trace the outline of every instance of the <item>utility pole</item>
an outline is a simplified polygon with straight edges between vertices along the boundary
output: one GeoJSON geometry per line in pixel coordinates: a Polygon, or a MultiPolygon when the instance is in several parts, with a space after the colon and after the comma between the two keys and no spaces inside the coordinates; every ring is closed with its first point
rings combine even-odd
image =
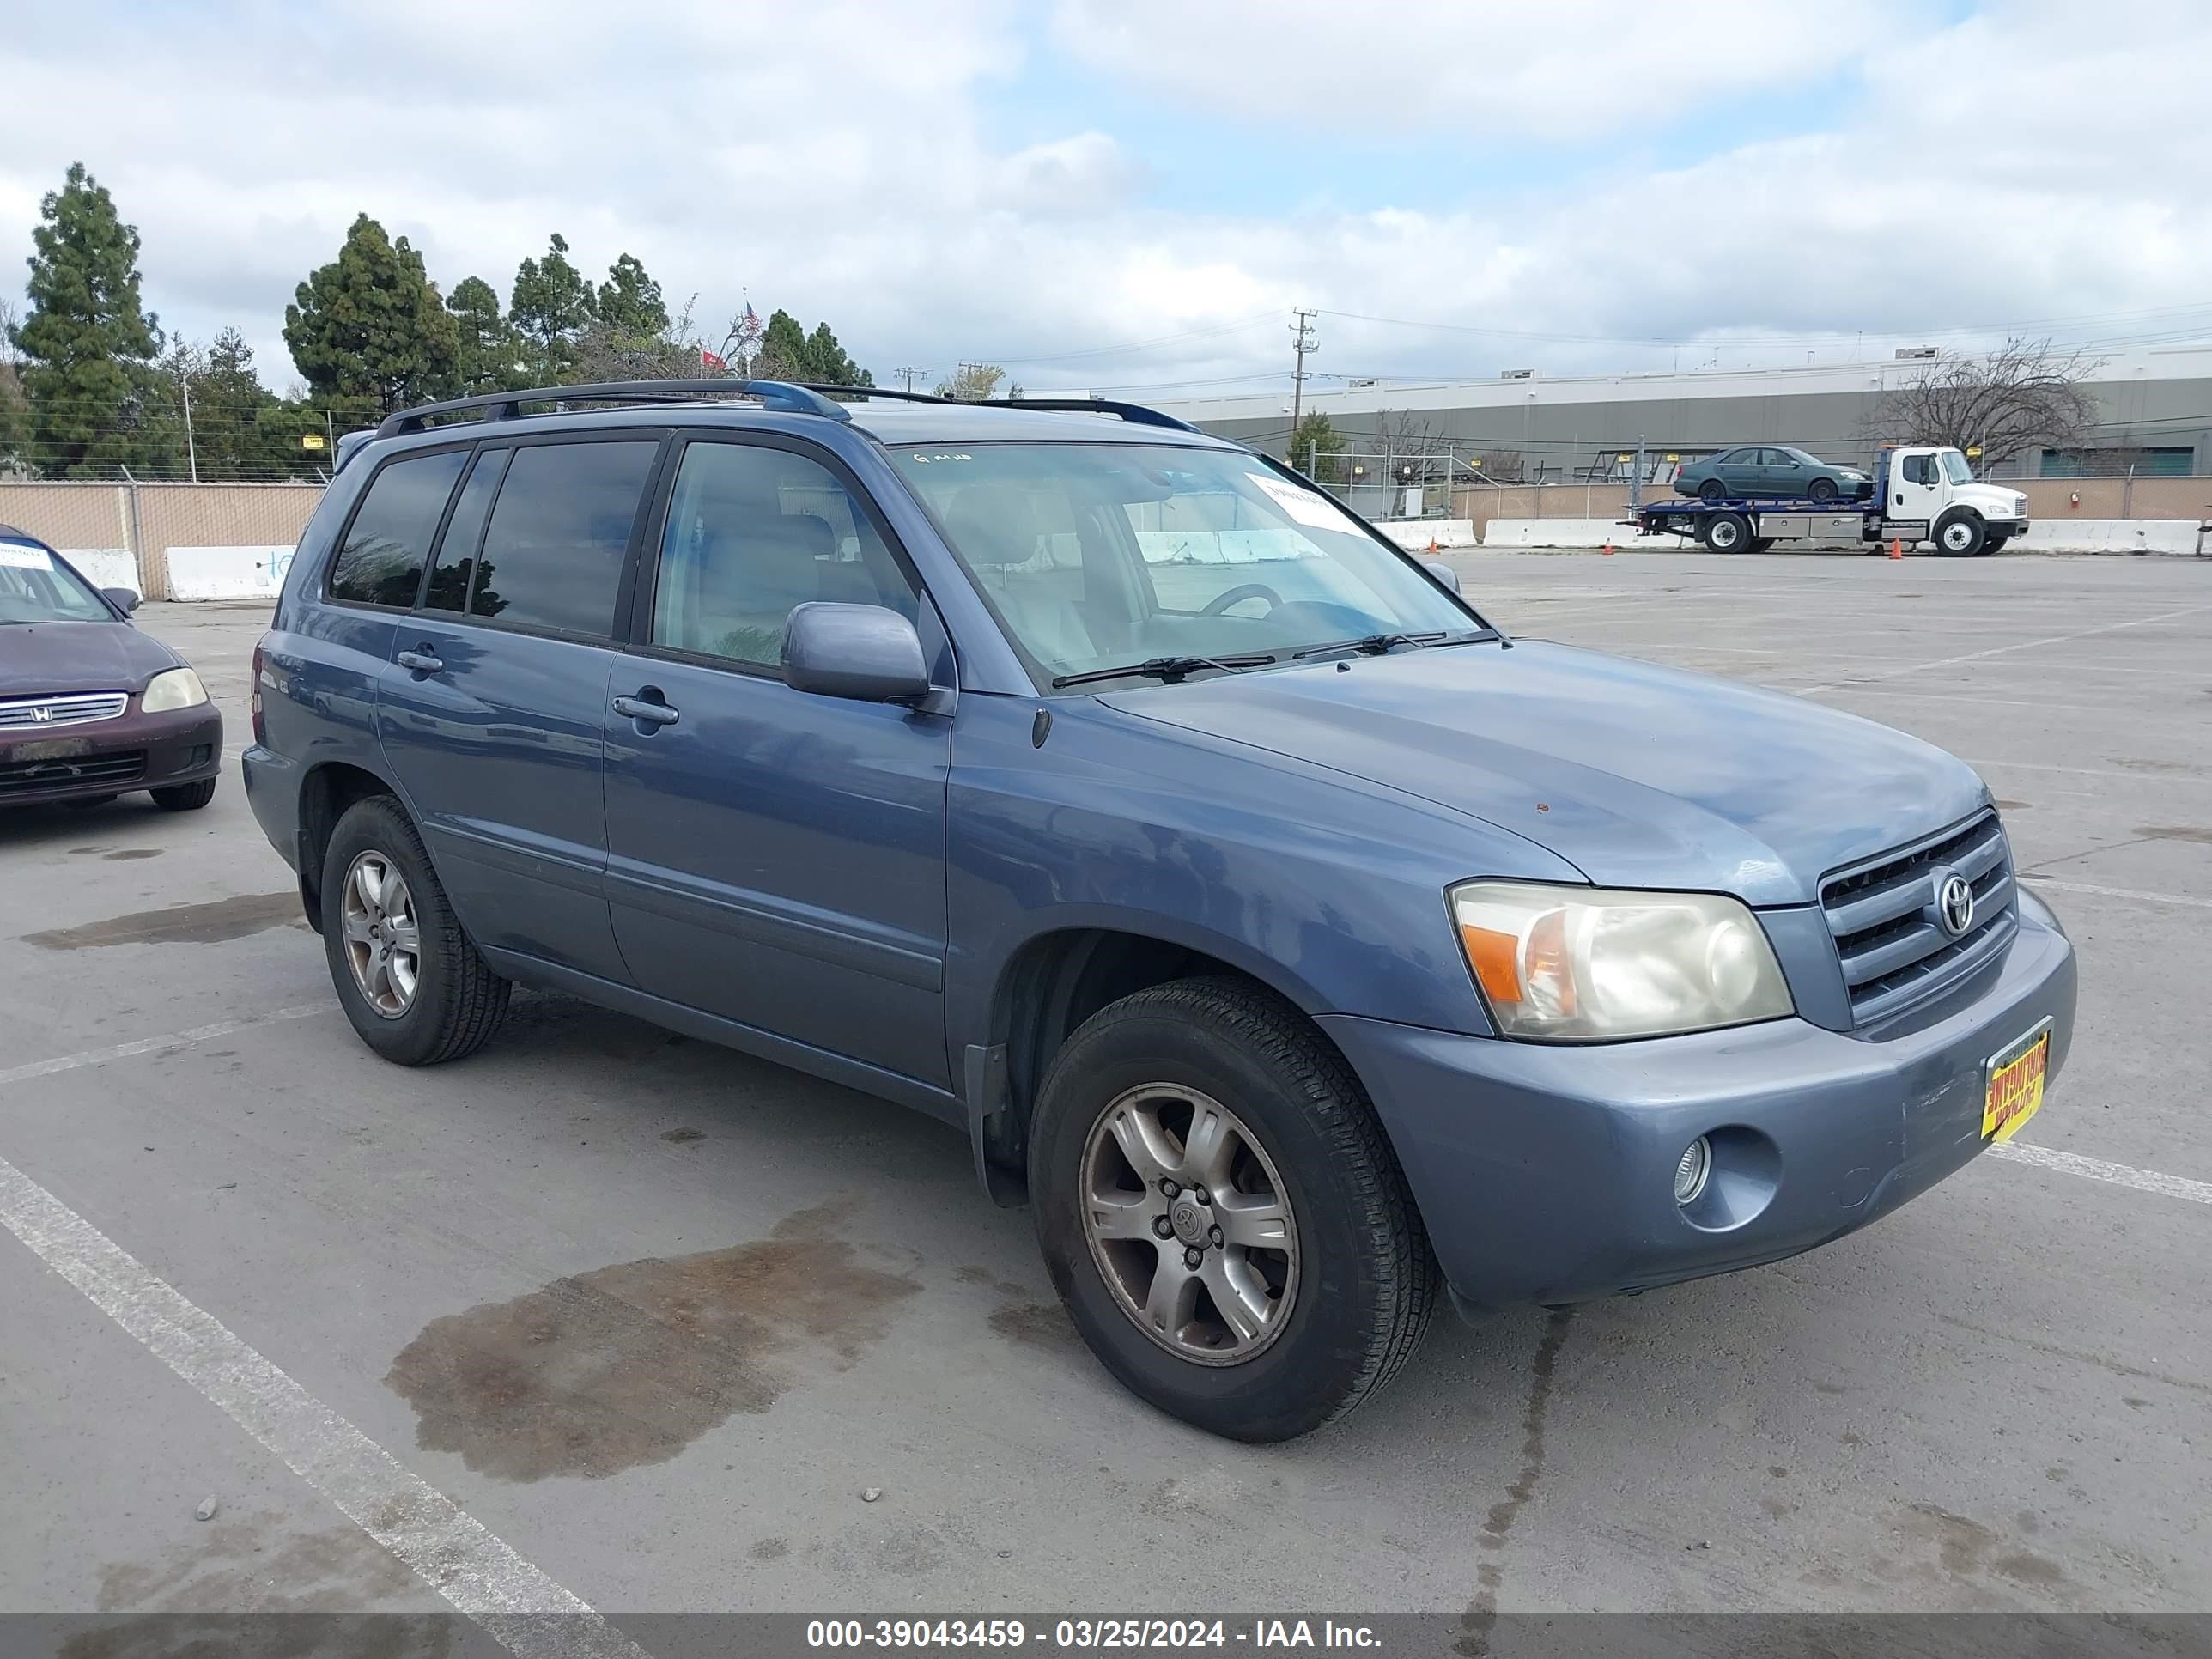
{"type": "Polygon", "coordinates": [[[1290,325],[1293,337],[1294,361],[1293,432],[1297,428],[1302,416],[1302,400],[1304,359],[1317,349],[1317,342],[1315,338],[1313,319],[1317,313],[1313,308],[1294,308],[1295,321],[1290,325]]]}
{"type": "Polygon", "coordinates": [[[920,366],[905,366],[891,371],[903,379],[905,391],[913,392],[915,377],[927,374],[926,368],[920,366]]]}
{"type": "Polygon", "coordinates": [[[189,475],[191,483],[198,483],[196,450],[190,397],[188,372],[180,367],[179,375],[182,394],[184,419],[187,441],[189,475]]]}

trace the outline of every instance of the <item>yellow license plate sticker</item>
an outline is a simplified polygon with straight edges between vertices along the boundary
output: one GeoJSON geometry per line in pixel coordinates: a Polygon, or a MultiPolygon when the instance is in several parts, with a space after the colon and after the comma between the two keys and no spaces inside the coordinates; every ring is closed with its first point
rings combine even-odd
{"type": "Polygon", "coordinates": [[[2047,1025],[2021,1045],[2016,1045],[1989,1062],[1982,1132],[1984,1139],[2000,1143],[2010,1139],[2039,1108],[2044,1097],[2051,1037],[2047,1025]]]}

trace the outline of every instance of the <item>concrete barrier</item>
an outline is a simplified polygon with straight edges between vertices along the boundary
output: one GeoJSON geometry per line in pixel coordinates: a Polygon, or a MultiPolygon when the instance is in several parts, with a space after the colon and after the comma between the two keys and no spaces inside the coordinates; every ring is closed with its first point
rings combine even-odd
{"type": "Polygon", "coordinates": [[[171,599],[185,601],[216,601],[275,598],[295,549],[288,545],[170,547],[167,554],[171,599]]]}
{"type": "Polygon", "coordinates": [[[96,587],[124,587],[140,592],[141,585],[134,555],[126,548],[64,548],[59,550],[73,567],[96,587]]]}
{"type": "MultiPolygon", "coordinates": [[[[2197,550],[2199,520],[2078,520],[2069,518],[2032,520],[2028,533],[2011,544],[2021,550],[2050,552],[2191,555],[2197,550]]],[[[2207,537],[2208,550],[2212,550],[2212,537],[2207,537]]]]}
{"type": "Polygon", "coordinates": [[[1640,538],[1630,528],[1611,519],[1492,519],[1486,525],[1482,544],[1486,547],[1513,547],[1590,549],[1610,543],[1616,547],[1669,548],[1679,544],[1673,536],[1640,538]]]}
{"type": "Polygon", "coordinates": [[[1400,547],[1413,551],[1425,551],[1432,541],[1440,548],[1471,548],[1480,544],[1471,519],[1423,519],[1400,520],[1375,520],[1375,527],[1400,547]]]}

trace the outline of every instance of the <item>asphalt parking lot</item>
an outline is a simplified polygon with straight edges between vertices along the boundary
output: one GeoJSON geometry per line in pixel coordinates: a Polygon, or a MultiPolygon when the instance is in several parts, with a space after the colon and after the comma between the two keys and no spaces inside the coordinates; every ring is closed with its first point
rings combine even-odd
{"type": "MultiPolygon", "coordinates": [[[[2069,927],[2081,955],[2080,1024],[2069,1067],[2014,1158],[1989,1157],[1875,1227],[1792,1262],[1644,1297],[1466,1327],[1443,1317],[1400,1382],[1338,1426],[1273,1449],[1214,1441],[1138,1405],[1079,1346],[1050,1294],[1023,1214],[979,1197],[963,1142],[918,1115],[574,1003],[532,996],[492,1048],[454,1066],[403,1072],[370,1056],[331,1002],[322,953],[230,770],[212,808],[172,817],[145,800],[0,817],[0,1187],[19,1214],[40,1189],[63,1207],[44,1255],[0,1235],[0,1610],[435,1610],[438,1595],[345,1513],[376,1493],[442,1494],[531,1571],[613,1617],[641,1611],[1735,1610],[2212,1610],[2212,561],[1471,554],[1455,558],[1471,596],[1511,629],[1770,684],[1907,729],[1967,757],[2000,799],[2020,864],[2069,927]],[[323,1412],[304,1479],[235,1419],[282,1406],[258,1372],[180,1375],[125,1326],[189,1305],[289,1377],[323,1412]],[[105,1281],[89,1224],[145,1275],[105,1281]]],[[[195,659],[243,744],[246,666],[264,607],[149,605],[141,622],[195,659]]]]}

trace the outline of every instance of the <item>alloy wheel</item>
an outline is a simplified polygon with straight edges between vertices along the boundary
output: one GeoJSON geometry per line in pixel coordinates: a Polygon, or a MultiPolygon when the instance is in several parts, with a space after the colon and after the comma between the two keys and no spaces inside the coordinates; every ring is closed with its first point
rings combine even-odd
{"type": "Polygon", "coordinates": [[[1255,1133],[1232,1112],[1201,1091],[1163,1081],[1131,1089],[1108,1103],[1087,1138],[1081,1164],[1081,1216],[1093,1259],[1121,1311],[1157,1344],[1180,1358],[1213,1367],[1239,1364],[1256,1357],[1281,1334],[1296,1302],[1300,1267],[1297,1229],[1287,1190],[1255,1133]]]}
{"type": "Polygon", "coordinates": [[[412,1006],[419,985],[421,955],[419,926],[409,886],[392,859],[371,848],[357,854],[347,871],[341,898],[341,925],[347,957],[357,986],[370,1006],[384,1018],[399,1018],[412,1006]]]}

